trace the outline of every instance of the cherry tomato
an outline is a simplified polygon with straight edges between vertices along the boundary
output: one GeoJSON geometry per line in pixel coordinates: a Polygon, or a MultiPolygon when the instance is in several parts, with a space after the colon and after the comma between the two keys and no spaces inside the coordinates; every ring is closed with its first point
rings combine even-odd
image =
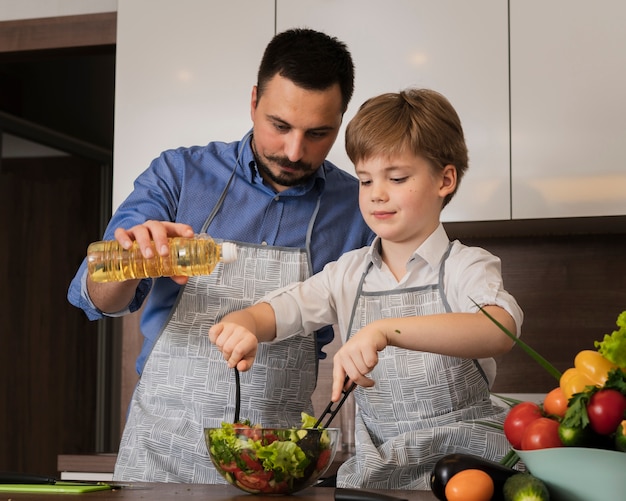
{"type": "Polygon", "coordinates": [[[232,461],[231,463],[225,464],[221,464],[220,467],[223,471],[230,472],[234,472],[240,470],[240,469],[236,462],[232,461]]]}
{"type": "Polygon", "coordinates": [[[529,424],[526,428],[522,436],[521,447],[522,450],[532,450],[549,448],[562,447],[563,445],[559,436],[559,422],[555,420],[545,417],[540,417],[529,424]]]}
{"type": "Polygon", "coordinates": [[[452,476],[448,481],[445,488],[445,498],[449,501],[490,501],[494,493],[495,488],[492,478],[484,471],[477,469],[465,469],[452,476]]]}
{"type": "Polygon", "coordinates": [[[546,414],[563,418],[568,408],[568,400],[560,386],[550,391],[546,396],[543,402],[543,409],[546,414]]]}
{"type": "Polygon", "coordinates": [[[506,437],[513,448],[520,450],[524,429],[533,421],[543,416],[540,406],[533,402],[522,402],[512,407],[508,413],[503,424],[504,432],[506,437]]]}
{"type": "Polygon", "coordinates": [[[257,492],[262,492],[268,488],[268,484],[273,474],[272,472],[262,472],[246,473],[240,470],[234,473],[238,483],[246,489],[257,492]]]}
{"type": "Polygon", "coordinates": [[[264,469],[261,463],[251,452],[247,451],[242,451],[240,456],[241,458],[249,469],[259,471],[264,469]]]}
{"type": "Polygon", "coordinates": [[[323,470],[328,464],[330,457],[331,452],[330,449],[325,449],[321,451],[316,464],[316,470],[319,471],[323,470]]]}
{"type": "Polygon", "coordinates": [[[587,412],[591,428],[597,433],[603,435],[608,435],[613,433],[624,419],[626,410],[626,397],[616,390],[612,389],[605,389],[595,392],[590,398],[587,407],[587,412]]]}

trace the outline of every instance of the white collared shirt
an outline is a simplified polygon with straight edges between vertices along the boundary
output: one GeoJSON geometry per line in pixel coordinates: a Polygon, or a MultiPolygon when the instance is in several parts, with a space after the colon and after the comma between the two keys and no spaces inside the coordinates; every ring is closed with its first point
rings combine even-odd
{"type": "MultiPolygon", "coordinates": [[[[441,223],[437,228],[413,254],[406,266],[406,273],[399,282],[382,261],[379,251],[379,237],[370,246],[345,253],[339,260],[327,264],[322,271],[303,282],[296,283],[269,294],[262,300],[271,304],[276,316],[277,340],[295,334],[306,334],[327,325],[337,325],[343,342],[345,342],[358,286],[364,270],[372,263],[363,284],[363,291],[384,291],[435,284],[439,282],[440,265],[450,243],[444,228],[441,223]]],[[[474,312],[478,310],[473,301],[481,305],[497,305],[506,310],[514,319],[519,337],[524,314],[516,301],[503,287],[500,258],[479,247],[469,247],[455,240],[446,263],[443,285],[448,302],[453,312],[474,312]]],[[[495,362],[491,359],[480,359],[491,383],[495,377],[495,362]]]]}

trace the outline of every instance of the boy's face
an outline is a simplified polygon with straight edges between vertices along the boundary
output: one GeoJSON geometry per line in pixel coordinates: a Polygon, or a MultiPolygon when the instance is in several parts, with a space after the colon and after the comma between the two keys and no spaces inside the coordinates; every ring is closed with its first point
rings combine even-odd
{"type": "Polygon", "coordinates": [[[385,241],[401,244],[407,244],[413,251],[435,230],[439,222],[444,197],[453,191],[456,185],[456,168],[450,164],[442,171],[435,173],[429,162],[420,156],[409,154],[401,154],[393,157],[375,157],[359,162],[356,166],[356,174],[360,181],[359,203],[362,214],[369,227],[385,241]]]}
{"type": "Polygon", "coordinates": [[[291,81],[276,74],[268,83],[261,97],[257,99],[257,88],[252,89],[251,115],[254,125],[252,145],[260,172],[263,178],[279,192],[291,186],[302,184],[313,175],[323,162],[335,141],[342,121],[342,99],[339,84],[322,91],[302,89],[291,81]]]}

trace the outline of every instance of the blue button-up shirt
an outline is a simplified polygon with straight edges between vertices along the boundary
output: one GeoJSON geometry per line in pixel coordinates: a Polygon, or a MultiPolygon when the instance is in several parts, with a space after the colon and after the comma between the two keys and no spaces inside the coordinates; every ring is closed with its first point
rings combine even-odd
{"type": "MultiPolygon", "coordinates": [[[[326,160],[306,185],[292,187],[278,194],[264,183],[257,170],[247,134],[242,141],[229,143],[213,142],[206,145],[165,151],[136,179],[133,191],[117,210],[110,221],[103,238],[112,241],[116,227],[129,228],[149,220],[172,221],[189,224],[198,234],[220,198],[234,170],[234,175],[222,204],[207,230],[213,238],[274,246],[305,248],[310,220],[315,217],[310,237],[310,256],[313,273],[320,271],[326,263],[338,259],[344,252],[367,245],[373,240],[373,234],[364,222],[358,207],[358,180],[326,160]],[[319,212],[314,215],[320,197],[319,212]]],[[[140,374],[146,358],[169,316],[181,286],[167,278],[142,280],[128,309],[114,316],[138,310],[150,292],[141,320],[141,331],[145,338],[142,350],[137,362],[137,369],[140,374]]],[[[84,310],[89,319],[96,320],[105,315],[91,303],[86,288],[86,259],[70,285],[68,296],[70,303],[84,310]]],[[[332,331],[328,329],[318,335],[319,348],[332,341],[332,331]]]]}

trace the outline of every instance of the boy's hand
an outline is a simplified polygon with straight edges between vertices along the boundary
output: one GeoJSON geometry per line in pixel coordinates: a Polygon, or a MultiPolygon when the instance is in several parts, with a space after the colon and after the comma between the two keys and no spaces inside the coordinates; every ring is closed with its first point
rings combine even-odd
{"type": "Polygon", "coordinates": [[[209,330],[209,338],[222,353],[230,369],[235,367],[240,371],[247,371],[252,367],[256,354],[258,346],[258,341],[255,335],[245,328],[238,324],[229,322],[224,322],[213,325],[209,330]]]}
{"type": "Polygon", "coordinates": [[[340,400],[346,375],[355,383],[361,386],[368,387],[374,386],[374,381],[367,376],[378,362],[378,352],[387,347],[387,339],[383,332],[375,327],[375,323],[367,326],[356,333],[338,350],[333,359],[333,380],[331,400],[335,402],[340,400]]]}

